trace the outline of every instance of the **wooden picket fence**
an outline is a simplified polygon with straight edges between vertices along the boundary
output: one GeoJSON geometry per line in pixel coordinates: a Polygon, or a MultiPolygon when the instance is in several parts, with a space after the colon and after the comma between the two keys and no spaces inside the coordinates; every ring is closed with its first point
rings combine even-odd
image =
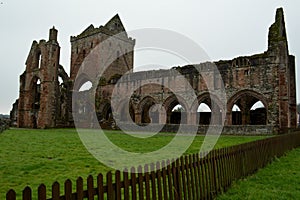
{"type": "MultiPolygon", "coordinates": [[[[300,146],[300,133],[294,133],[272,137],[226,148],[218,149],[212,151],[204,157],[202,153],[198,154],[184,156],[172,161],[164,161],[142,167],[127,169],[123,172],[117,171],[113,174],[109,171],[104,178],[101,173],[96,177],[96,181],[91,175],[87,179],[87,185],[85,190],[83,180],[80,176],[76,182],[76,191],[72,191],[73,184],[70,180],[66,180],[64,184],[64,192],[60,191],[60,184],[56,181],[52,186],[52,197],[46,197],[46,186],[42,184],[38,189],[38,193],[37,197],[32,198],[32,189],[27,187],[23,190],[22,199],[27,200],[35,199],[42,200],[76,200],[87,199],[92,200],[96,199],[100,200],[105,199],[109,200],[134,199],[147,199],[151,200],[174,199],[213,199],[217,195],[227,190],[231,183],[236,180],[254,173],[259,169],[264,167],[276,157],[280,157],[286,152],[296,147],[300,146]]],[[[6,200],[16,200],[16,194],[14,190],[10,190],[6,196],[6,200]]]]}

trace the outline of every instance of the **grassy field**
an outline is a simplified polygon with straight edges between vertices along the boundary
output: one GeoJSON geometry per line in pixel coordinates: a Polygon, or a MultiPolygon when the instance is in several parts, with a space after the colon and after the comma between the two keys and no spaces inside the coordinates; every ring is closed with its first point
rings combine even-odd
{"type": "Polygon", "coordinates": [[[300,150],[299,148],[289,152],[287,155],[276,160],[265,168],[260,170],[255,174],[242,180],[240,180],[233,184],[231,188],[224,194],[217,199],[221,199],[219,200],[236,199],[236,200],[243,199],[255,200],[260,199],[265,200],[274,199],[278,200],[295,199],[300,199],[300,166],[299,168],[300,160],[300,150]]]}
{"type": "MultiPolygon", "coordinates": [[[[56,181],[63,184],[66,179],[70,179],[73,182],[80,176],[85,179],[89,174],[95,176],[99,173],[105,173],[112,170],[105,166],[98,161],[86,150],[79,137],[75,129],[58,129],[40,130],[18,129],[11,129],[0,134],[0,199],[4,199],[6,192],[12,188],[20,195],[25,186],[30,186],[33,190],[34,195],[39,184],[44,183],[49,188],[51,188],[52,183],[56,181]]],[[[170,142],[174,136],[173,134],[162,134],[154,136],[148,139],[141,139],[129,136],[118,131],[107,131],[106,134],[115,144],[124,149],[136,152],[149,152],[164,146],[170,142]]],[[[250,137],[222,136],[214,148],[219,148],[265,138],[261,136],[250,137]]],[[[204,136],[197,136],[192,144],[185,154],[196,153],[203,142],[204,136]]],[[[183,140],[189,136],[181,136],[183,140]]]]}

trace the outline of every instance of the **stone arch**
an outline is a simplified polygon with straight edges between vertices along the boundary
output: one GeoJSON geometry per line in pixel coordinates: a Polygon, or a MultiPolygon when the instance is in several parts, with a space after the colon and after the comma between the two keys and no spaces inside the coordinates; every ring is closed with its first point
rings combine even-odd
{"type": "Polygon", "coordinates": [[[76,79],[75,84],[74,82],[73,90],[75,91],[79,91],[80,89],[85,83],[90,82],[93,84],[89,77],[85,73],[81,73],[76,79]]]}
{"type": "Polygon", "coordinates": [[[186,112],[189,108],[183,98],[177,95],[171,95],[164,101],[163,105],[166,111],[166,119],[167,123],[171,124],[175,123],[176,124],[180,123],[182,124],[186,124],[188,121],[187,116],[187,112],[186,112]],[[179,104],[183,107],[184,111],[185,112],[176,113],[172,113],[173,108],[179,104]]]}
{"type": "Polygon", "coordinates": [[[201,102],[202,103],[206,103],[210,108],[214,105],[221,109],[221,110],[225,110],[225,104],[224,106],[222,102],[217,96],[217,95],[212,94],[208,92],[201,93],[203,94],[198,95],[197,99],[193,102],[191,109],[192,111],[197,110],[197,109],[201,102]]]}
{"type": "Polygon", "coordinates": [[[265,124],[267,123],[267,119],[268,117],[267,113],[268,107],[267,101],[263,94],[253,90],[245,89],[247,90],[243,90],[239,91],[232,96],[228,101],[227,108],[227,123],[228,125],[232,125],[233,118],[232,109],[235,104],[240,108],[241,112],[241,116],[242,120],[240,125],[251,125],[251,115],[250,110],[251,108],[256,102],[261,101],[264,106],[265,110],[265,124]]]}
{"type": "Polygon", "coordinates": [[[137,111],[140,113],[141,117],[141,123],[147,123],[145,124],[152,123],[159,123],[159,114],[157,110],[152,112],[151,113],[151,109],[156,103],[156,102],[154,98],[149,96],[145,96],[140,102],[137,107],[137,111]]]}
{"type": "Polygon", "coordinates": [[[30,94],[28,101],[29,104],[32,112],[31,113],[30,119],[31,127],[33,128],[37,128],[39,115],[40,106],[41,102],[40,103],[41,95],[41,78],[40,80],[39,76],[36,75],[34,76],[33,76],[30,82],[29,89],[30,94]]]}
{"type": "Polygon", "coordinates": [[[63,67],[64,66],[59,65],[58,70],[58,76],[61,77],[64,83],[68,81],[69,80],[69,76],[68,75],[65,71],[63,67]]]}
{"type": "Polygon", "coordinates": [[[41,48],[41,47],[38,43],[34,42],[32,46],[32,48],[30,54],[27,59],[26,63],[28,71],[29,72],[37,70],[40,70],[42,66],[42,60],[43,54],[41,48]]]}
{"type": "Polygon", "coordinates": [[[222,113],[226,112],[225,111],[225,105],[223,105],[223,102],[215,95],[208,92],[203,92],[205,93],[200,94],[195,101],[194,101],[191,109],[194,115],[196,115],[196,117],[194,117],[198,123],[202,125],[206,125],[210,124],[210,120],[213,119],[212,125],[213,124],[221,124],[222,120],[222,113]],[[203,113],[201,117],[201,113],[198,113],[197,111],[202,102],[203,103],[207,105],[210,108],[211,112],[212,113],[203,113]],[[205,118],[210,118],[208,119],[203,119],[205,118]]]}
{"type": "Polygon", "coordinates": [[[42,62],[43,53],[42,50],[42,45],[37,43],[38,42],[34,41],[31,47],[31,49],[26,61],[26,69],[27,73],[30,72],[38,70],[41,68],[43,63],[42,62]]]}
{"type": "Polygon", "coordinates": [[[57,120],[58,122],[60,120],[62,123],[68,119],[69,112],[70,108],[67,104],[71,101],[69,96],[69,92],[71,85],[69,81],[69,77],[68,75],[65,71],[62,65],[59,65],[58,68],[57,80],[58,82],[58,90],[56,98],[57,98],[57,104],[56,108],[57,110],[56,114],[57,120]]]}

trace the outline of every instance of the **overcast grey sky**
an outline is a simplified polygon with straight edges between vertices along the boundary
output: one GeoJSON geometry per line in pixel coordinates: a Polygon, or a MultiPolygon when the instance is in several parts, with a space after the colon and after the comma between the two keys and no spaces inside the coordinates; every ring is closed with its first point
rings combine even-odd
{"type": "MultiPolygon", "coordinates": [[[[111,0],[107,1],[93,0],[27,0],[23,1],[17,0],[1,0],[0,9],[0,42],[1,46],[0,51],[1,58],[0,63],[1,70],[0,77],[0,89],[1,93],[0,106],[0,113],[9,113],[12,103],[18,98],[19,84],[19,76],[25,69],[25,62],[33,40],[48,39],[48,31],[54,25],[59,31],[59,41],[61,48],[61,58],[60,62],[69,74],[70,56],[70,36],[77,35],[92,23],[97,27],[104,24],[118,12],[127,31],[143,28],[160,28],[172,30],[187,36],[202,46],[212,60],[229,59],[243,55],[250,55],[263,52],[267,49],[267,40],[268,28],[274,21],[276,7],[284,7],[290,53],[296,56],[296,67],[300,66],[300,41],[299,37],[300,33],[300,1],[296,0],[285,1],[257,0],[212,0],[208,1],[200,0],[154,0],[150,1],[136,0],[111,0]]],[[[136,54],[137,64],[140,58],[136,54]]],[[[300,84],[297,79],[298,89],[300,84]]],[[[297,98],[300,99],[298,91],[297,98]]]]}

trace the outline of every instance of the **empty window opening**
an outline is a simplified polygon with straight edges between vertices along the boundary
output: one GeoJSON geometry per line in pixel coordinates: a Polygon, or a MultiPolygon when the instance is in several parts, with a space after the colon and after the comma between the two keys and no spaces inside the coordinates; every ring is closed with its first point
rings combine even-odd
{"type": "Polygon", "coordinates": [[[62,85],[63,84],[63,80],[62,77],[59,76],[58,79],[59,85],[62,85]]]}
{"type": "Polygon", "coordinates": [[[241,110],[238,105],[235,104],[232,109],[232,125],[242,125],[242,115],[241,110]]]}
{"type": "Polygon", "coordinates": [[[32,116],[31,114],[32,127],[35,128],[37,127],[38,115],[40,107],[41,88],[41,82],[39,78],[34,78],[33,82],[32,93],[33,91],[32,108],[32,116]]]}
{"type": "Polygon", "coordinates": [[[211,118],[211,110],[209,106],[205,103],[201,103],[198,107],[197,112],[197,118],[199,122],[200,125],[206,125],[210,124],[211,118]]]}
{"type": "Polygon", "coordinates": [[[175,124],[186,123],[186,112],[183,106],[178,103],[179,104],[177,104],[173,107],[171,108],[171,112],[169,118],[169,123],[171,124],[175,124]]]}
{"type": "Polygon", "coordinates": [[[38,55],[38,61],[37,59],[38,64],[39,65],[37,65],[39,69],[41,68],[42,64],[42,56],[40,52],[38,55]]]}
{"type": "Polygon", "coordinates": [[[255,110],[260,108],[264,108],[265,107],[261,101],[256,102],[253,106],[252,106],[250,110],[255,110]]]}
{"type": "Polygon", "coordinates": [[[251,107],[250,112],[250,124],[253,125],[266,125],[267,121],[267,114],[266,109],[264,105],[261,101],[258,101],[251,107]]]}
{"type": "Polygon", "coordinates": [[[90,90],[92,87],[92,83],[89,81],[85,82],[80,88],[79,91],[81,92],[90,90]]]}

